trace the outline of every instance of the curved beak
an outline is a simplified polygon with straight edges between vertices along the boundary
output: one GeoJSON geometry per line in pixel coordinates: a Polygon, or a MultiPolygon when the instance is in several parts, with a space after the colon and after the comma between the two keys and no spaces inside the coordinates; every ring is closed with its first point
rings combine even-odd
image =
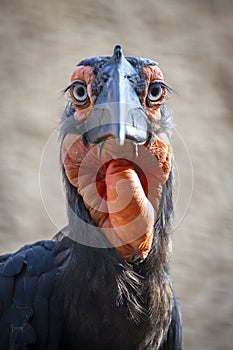
{"type": "Polygon", "coordinates": [[[101,87],[101,91],[96,100],[95,105],[87,120],[88,137],[90,142],[94,144],[98,143],[110,137],[114,137],[120,145],[124,145],[125,139],[130,139],[139,144],[145,143],[147,139],[147,117],[143,109],[138,96],[135,90],[136,78],[138,74],[135,69],[126,59],[123,54],[120,46],[116,46],[113,55],[105,65],[97,76],[97,82],[101,87]]]}

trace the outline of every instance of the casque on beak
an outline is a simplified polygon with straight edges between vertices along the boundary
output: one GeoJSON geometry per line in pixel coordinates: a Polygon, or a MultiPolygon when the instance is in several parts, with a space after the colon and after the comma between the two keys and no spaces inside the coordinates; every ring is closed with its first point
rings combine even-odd
{"type": "Polygon", "coordinates": [[[121,145],[124,145],[126,139],[132,140],[136,143],[141,144],[145,143],[147,139],[147,117],[142,107],[138,96],[135,90],[133,80],[138,74],[134,68],[123,55],[122,50],[120,46],[116,46],[113,55],[103,67],[97,77],[97,80],[101,86],[100,92],[96,100],[94,107],[87,120],[87,128],[89,143],[96,144],[111,137],[116,139],[116,142],[121,145]]]}

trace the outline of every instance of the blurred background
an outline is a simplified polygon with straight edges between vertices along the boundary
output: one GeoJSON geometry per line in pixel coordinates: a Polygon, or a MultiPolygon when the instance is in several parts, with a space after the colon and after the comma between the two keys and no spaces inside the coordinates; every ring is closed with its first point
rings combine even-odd
{"type": "MultiPolygon", "coordinates": [[[[233,247],[232,228],[233,224],[232,175],[233,77],[233,2],[229,0],[176,0],[159,1],[149,0],[140,1],[130,0],[43,0],[39,1],[25,0],[0,0],[0,144],[1,148],[0,157],[1,170],[0,177],[0,253],[11,251],[28,242],[52,237],[57,231],[56,225],[50,220],[41,197],[39,178],[40,169],[43,168],[43,182],[47,177],[51,183],[42,187],[48,192],[49,202],[55,212],[63,210],[59,195],[60,188],[56,190],[57,179],[57,155],[47,143],[57,126],[65,103],[65,97],[59,93],[67,84],[71,73],[77,62],[86,57],[100,55],[111,55],[115,44],[121,44],[125,54],[149,57],[159,62],[167,82],[175,91],[169,102],[176,126],[188,149],[193,165],[193,194],[189,208],[181,224],[173,233],[174,249],[172,272],[176,292],[182,308],[184,331],[184,349],[223,350],[232,350],[233,338],[233,247]],[[40,165],[45,146],[50,149],[45,153],[50,154],[47,160],[40,165]]],[[[183,193],[190,190],[187,178],[179,185],[183,193]]],[[[186,163],[178,170],[187,172],[186,163]]]]}

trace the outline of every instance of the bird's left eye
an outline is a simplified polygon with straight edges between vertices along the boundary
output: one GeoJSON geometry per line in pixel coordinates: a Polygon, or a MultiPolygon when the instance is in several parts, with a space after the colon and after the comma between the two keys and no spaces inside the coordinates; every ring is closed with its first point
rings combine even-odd
{"type": "Polygon", "coordinates": [[[86,101],[88,97],[87,88],[85,84],[81,82],[79,83],[78,83],[73,86],[72,93],[74,97],[78,102],[82,103],[86,101]]]}
{"type": "Polygon", "coordinates": [[[158,82],[153,82],[155,83],[151,83],[148,90],[148,94],[147,97],[150,102],[156,102],[160,100],[163,94],[163,89],[160,83],[158,82]]]}

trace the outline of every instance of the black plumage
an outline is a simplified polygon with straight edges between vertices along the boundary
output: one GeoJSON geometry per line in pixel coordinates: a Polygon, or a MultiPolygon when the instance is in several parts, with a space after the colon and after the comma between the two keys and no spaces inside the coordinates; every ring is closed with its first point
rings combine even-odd
{"type": "MultiPolygon", "coordinates": [[[[170,277],[170,235],[167,233],[173,211],[172,196],[173,179],[172,170],[163,188],[151,248],[147,257],[142,260],[136,258],[128,261],[121,257],[92,218],[81,195],[77,193],[77,188],[70,183],[62,163],[62,169],[67,195],[69,225],[51,241],[43,241],[23,247],[18,252],[0,257],[0,349],[49,349],[60,350],[64,349],[75,350],[111,349],[116,350],[182,350],[181,317],[170,277]]],[[[61,143],[68,133],[81,135],[85,148],[89,143],[85,122],[74,119],[74,103],[70,100],[63,114],[61,126],[61,143]]],[[[143,68],[149,65],[158,65],[153,61],[129,56],[128,61],[139,73],[130,80],[136,94],[140,95],[146,86],[143,80],[143,68]]],[[[163,103],[161,107],[161,121],[154,126],[152,120],[148,121],[148,144],[153,142],[155,134],[162,131],[169,134],[173,124],[169,113],[163,103]]],[[[108,57],[98,57],[82,61],[79,65],[93,66],[97,84],[93,88],[97,97],[101,90],[101,69],[112,58],[108,57]]]]}

